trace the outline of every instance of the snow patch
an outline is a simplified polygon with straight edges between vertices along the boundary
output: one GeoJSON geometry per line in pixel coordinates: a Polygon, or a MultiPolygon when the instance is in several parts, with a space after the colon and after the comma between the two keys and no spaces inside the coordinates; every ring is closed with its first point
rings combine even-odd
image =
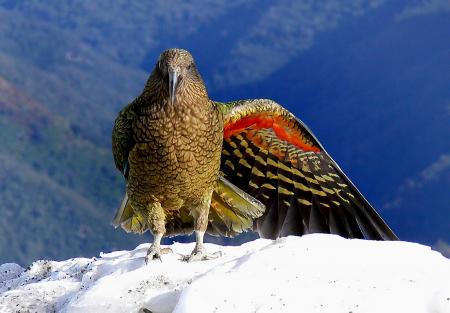
{"type": "Polygon", "coordinates": [[[131,251],[118,251],[110,253],[101,253],[99,258],[77,258],[59,262],[39,260],[25,270],[16,264],[4,264],[0,266],[0,312],[151,312],[155,313],[174,312],[178,313],[189,312],[203,313],[240,312],[418,312],[450,313],[450,261],[428,247],[417,244],[404,242],[382,242],[344,239],[338,236],[316,234],[300,237],[287,237],[276,241],[260,239],[236,247],[207,244],[207,248],[211,253],[221,249],[224,255],[217,259],[203,262],[187,263],[180,260],[183,255],[188,255],[195,245],[175,243],[171,247],[175,253],[163,256],[163,262],[155,261],[146,266],[144,260],[148,244],[141,245],[131,251]]]}

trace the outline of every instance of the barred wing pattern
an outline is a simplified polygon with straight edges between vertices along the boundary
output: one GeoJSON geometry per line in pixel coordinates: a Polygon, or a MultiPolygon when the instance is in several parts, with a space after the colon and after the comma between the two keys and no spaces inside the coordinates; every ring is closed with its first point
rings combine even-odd
{"type": "Polygon", "coordinates": [[[224,114],[224,141],[221,164],[221,174],[232,183],[263,203],[266,208],[265,214],[255,221],[255,227],[261,237],[274,239],[281,236],[306,234],[318,232],[336,234],[349,238],[361,238],[379,240],[394,240],[398,239],[392,231],[329,155],[307,127],[291,113],[272,100],[248,100],[226,103],[215,103],[224,114]]]}
{"type": "Polygon", "coordinates": [[[128,166],[128,157],[129,153],[132,149],[135,144],[132,133],[132,122],[135,116],[134,108],[136,100],[126,106],[118,115],[115,121],[114,127],[112,131],[112,148],[115,165],[118,170],[127,178],[129,169],[128,166]]]}

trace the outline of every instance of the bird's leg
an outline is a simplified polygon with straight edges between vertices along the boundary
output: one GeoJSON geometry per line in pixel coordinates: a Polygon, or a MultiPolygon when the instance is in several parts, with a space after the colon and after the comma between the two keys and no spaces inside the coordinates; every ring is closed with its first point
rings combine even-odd
{"type": "Polygon", "coordinates": [[[194,226],[196,237],[196,245],[190,256],[185,259],[189,262],[214,259],[219,257],[223,254],[219,251],[212,254],[208,254],[203,244],[203,239],[208,223],[208,217],[211,200],[212,192],[200,202],[198,207],[191,211],[194,218],[194,226]]]}
{"type": "Polygon", "coordinates": [[[163,234],[159,233],[160,234],[156,233],[158,234],[154,234],[154,237],[153,242],[147,252],[145,259],[145,263],[148,264],[149,261],[155,259],[159,259],[161,262],[161,251],[160,242],[163,236],[163,234]]]}
{"type": "Polygon", "coordinates": [[[222,256],[222,252],[218,251],[214,253],[208,253],[205,248],[203,244],[204,231],[199,231],[195,230],[196,236],[196,245],[190,256],[186,257],[187,262],[191,262],[198,261],[215,259],[221,256],[222,256]]]}
{"type": "Polygon", "coordinates": [[[155,202],[147,206],[147,213],[148,215],[147,220],[149,227],[154,235],[154,239],[152,244],[148,250],[145,258],[145,262],[147,265],[149,261],[154,259],[158,259],[162,262],[161,257],[162,254],[170,253],[173,251],[169,248],[161,249],[160,243],[163,236],[165,232],[165,214],[163,208],[159,202],[155,202]]]}

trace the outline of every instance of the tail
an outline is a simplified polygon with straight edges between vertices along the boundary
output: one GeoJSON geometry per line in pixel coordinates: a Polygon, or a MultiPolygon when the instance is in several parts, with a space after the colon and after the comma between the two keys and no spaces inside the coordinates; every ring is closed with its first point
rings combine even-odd
{"type": "Polygon", "coordinates": [[[209,216],[209,226],[208,233],[227,236],[234,236],[253,227],[253,221],[264,213],[265,207],[261,202],[243,191],[231,183],[223,177],[219,177],[217,185],[212,196],[211,206],[209,216]]]}
{"type": "Polygon", "coordinates": [[[144,217],[139,213],[134,211],[128,198],[128,194],[125,191],[125,195],[120,206],[117,210],[112,222],[113,226],[117,228],[117,227],[121,226],[126,232],[140,233],[139,234],[146,232],[147,228],[144,217]]]}
{"type": "MultiPolygon", "coordinates": [[[[253,227],[253,221],[264,213],[265,207],[262,203],[235,186],[223,177],[219,177],[217,185],[213,192],[209,216],[208,233],[215,235],[234,236],[244,231],[253,227]]],[[[144,233],[148,228],[143,215],[133,209],[129,200],[127,192],[125,195],[120,206],[117,210],[112,222],[113,226],[117,228],[120,226],[127,232],[140,233],[144,233]]],[[[188,229],[193,229],[193,219],[186,225],[182,224],[188,229]]],[[[184,232],[175,232],[174,234],[180,234],[184,232]]],[[[179,227],[179,222],[175,224],[179,227]]]]}

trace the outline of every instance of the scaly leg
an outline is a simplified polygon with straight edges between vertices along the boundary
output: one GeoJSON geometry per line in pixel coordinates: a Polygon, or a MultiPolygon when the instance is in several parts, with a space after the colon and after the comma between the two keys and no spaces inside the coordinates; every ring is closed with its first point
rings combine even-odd
{"type": "Polygon", "coordinates": [[[190,256],[184,258],[189,262],[197,261],[214,259],[219,257],[223,254],[219,251],[212,254],[208,254],[203,244],[203,239],[208,223],[208,217],[211,201],[212,191],[210,191],[199,204],[191,213],[194,218],[194,227],[196,235],[196,245],[190,256]]]}
{"type": "Polygon", "coordinates": [[[165,248],[161,249],[160,242],[163,236],[162,234],[156,234],[155,233],[153,242],[149,249],[148,248],[147,254],[145,258],[145,262],[147,265],[149,261],[156,259],[160,260],[162,262],[161,256],[164,254],[172,253],[173,251],[169,248],[165,248]]]}
{"type": "Polygon", "coordinates": [[[154,239],[152,244],[148,250],[145,259],[146,265],[150,260],[159,259],[161,262],[161,255],[173,252],[170,248],[161,249],[160,243],[163,236],[165,232],[165,214],[163,208],[159,202],[155,202],[148,205],[147,208],[147,221],[150,229],[154,235],[154,239]]]}
{"type": "Polygon", "coordinates": [[[203,244],[203,237],[205,232],[201,231],[196,231],[196,245],[190,256],[185,256],[185,260],[190,263],[190,262],[208,260],[215,259],[222,256],[222,252],[218,251],[214,253],[208,253],[205,248],[203,244]]]}

